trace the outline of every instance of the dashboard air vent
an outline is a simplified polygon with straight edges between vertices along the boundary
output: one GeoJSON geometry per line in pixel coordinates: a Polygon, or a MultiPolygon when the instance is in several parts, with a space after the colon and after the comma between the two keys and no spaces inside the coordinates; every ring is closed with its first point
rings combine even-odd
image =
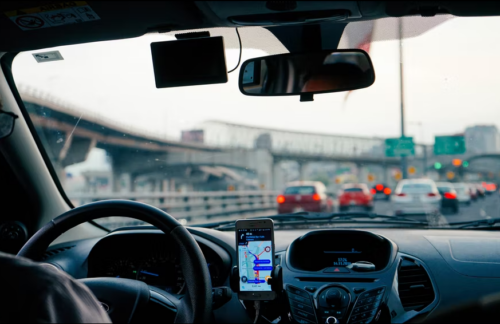
{"type": "Polygon", "coordinates": [[[433,302],[435,295],[430,279],[425,269],[421,265],[410,259],[403,258],[398,273],[398,288],[400,299],[405,311],[409,311],[414,310],[418,312],[433,302]]]}
{"type": "Polygon", "coordinates": [[[60,253],[71,249],[76,246],[66,246],[68,247],[63,247],[55,249],[49,250],[46,251],[43,257],[43,260],[45,260],[50,257],[51,257],[60,253]]]}
{"type": "Polygon", "coordinates": [[[275,257],[275,266],[278,265],[282,266],[281,265],[281,259],[282,255],[280,254],[276,254],[275,257]]]}

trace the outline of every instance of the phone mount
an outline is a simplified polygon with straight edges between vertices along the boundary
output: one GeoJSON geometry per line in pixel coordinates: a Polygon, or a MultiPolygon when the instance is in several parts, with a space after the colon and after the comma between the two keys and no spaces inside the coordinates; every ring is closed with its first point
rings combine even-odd
{"type": "MultiPolygon", "coordinates": [[[[276,292],[276,296],[282,293],[283,288],[282,267],[278,265],[274,267],[271,273],[271,277],[267,279],[267,283],[271,286],[272,291],[276,292]]],[[[240,279],[238,266],[234,266],[231,271],[230,284],[232,291],[236,293],[240,293],[240,279]]]]}

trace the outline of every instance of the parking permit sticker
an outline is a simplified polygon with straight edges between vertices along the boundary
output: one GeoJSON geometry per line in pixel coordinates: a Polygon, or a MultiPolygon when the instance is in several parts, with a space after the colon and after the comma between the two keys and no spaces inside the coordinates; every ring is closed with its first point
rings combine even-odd
{"type": "Polygon", "coordinates": [[[63,58],[59,51],[50,51],[52,52],[33,53],[33,55],[37,62],[40,63],[49,62],[54,61],[63,60],[63,58]]]}
{"type": "Polygon", "coordinates": [[[87,3],[86,1],[71,1],[61,3],[35,7],[27,9],[5,12],[6,16],[12,21],[21,29],[25,31],[58,26],[77,23],[87,22],[96,20],[100,20],[100,18],[87,3]]]}

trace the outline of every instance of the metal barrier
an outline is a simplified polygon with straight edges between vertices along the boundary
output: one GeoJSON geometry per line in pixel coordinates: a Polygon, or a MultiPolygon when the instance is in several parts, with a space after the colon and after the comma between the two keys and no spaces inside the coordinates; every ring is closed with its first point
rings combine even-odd
{"type": "MultiPolygon", "coordinates": [[[[171,214],[184,223],[202,221],[215,217],[222,217],[230,219],[233,216],[269,211],[270,213],[277,210],[276,196],[280,193],[275,191],[217,191],[215,192],[192,192],[188,193],[166,192],[135,192],[121,193],[117,192],[107,193],[91,193],[69,194],[70,199],[76,207],[77,206],[100,200],[117,199],[127,199],[147,203],[157,207],[171,214]]],[[[130,220],[126,225],[138,225],[143,222],[130,220]]],[[[118,227],[114,223],[112,227],[118,227]]]]}

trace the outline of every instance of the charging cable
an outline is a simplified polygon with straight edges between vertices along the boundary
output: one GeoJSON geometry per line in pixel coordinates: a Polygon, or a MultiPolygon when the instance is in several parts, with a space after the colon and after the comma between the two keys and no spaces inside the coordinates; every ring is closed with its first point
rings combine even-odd
{"type": "Polygon", "coordinates": [[[239,66],[241,61],[242,51],[242,45],[241,38],[238,29],[239,28],[235,28],[239,43],[239,57],[237,65],[235,68],[227,72],[228,73],[230,73],[236,70],[239,66]]]}
{"type": "Polygon", "coordinates": [[[255,320],[254,319],[254,324],[257,323],[260,315],[260,301],[256,300],[254,302],[254,307],[256,311],[255,320]]]}

